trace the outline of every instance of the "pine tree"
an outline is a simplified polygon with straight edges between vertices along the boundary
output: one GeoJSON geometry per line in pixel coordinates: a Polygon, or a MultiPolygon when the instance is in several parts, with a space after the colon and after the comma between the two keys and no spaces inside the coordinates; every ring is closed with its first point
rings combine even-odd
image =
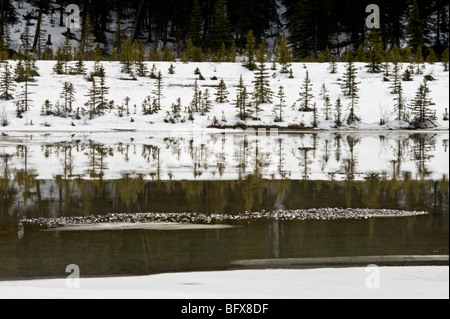
{"type": "Polygon", "coordinates": [[[133,63],[134,65],[133,57],[133,53],[131,41],[128,37],[123,43],[120,53],[120,60],[122,67],[121,72],[132,75],[133,76],[134,75],[133,70],[133,63]]]}
{"type": "Polygon", "coordinates": [[[69,33],[67,33],[63,48],[62,49],[60,58],[63,64],[64,68],[64,74],[68,74],[69,69],[68,64],[71,60],[72,61],[73,56],[72,55],[72,47],[70,41],[70,37],[69,33]]]}
{"type": "Polygon", "coordinates": [[[257,66],[256,65],[255,61],[256,51],[256,44],[252,29],[248,32],[247,39],[247,43],[245,47],[246,59],[247,60],[245,66],[246,67],[251,71],[255,70],[257,66]]]}
{"type": "Polygon", "coordinates": [[[342,126],[343,122],[342,119],[343,109],[340,98],[338,98],[335,105],[335,123],[337,127],[338,127],[342,126]]]}
{"type": "Polygon", "coordinates": [[[318,126],[319,120],[319,116],[318,111],[317,104],[316,101],[313,105],[313,122],[312,124],[314,128],[317,128],[318,126]]]}
{"type": "Polygon", "coordinates": [[[412,101],[410,108],[411,108],[412,120],[410,124],[417,128],[421,128],[423,129],[436,126],[434,122],[436,119],[436,112],[431,109],[431,106],[435,105],[429,97],[430,90],[425,80],[420,86],[417,92],[415,97],[412,101]]]}
{"type": "Polygon", "coordinates": [[[322,86],[320,94],[320,96],[324,101],[324,106],[325,120],[328,121],[331,119],[331,107],[330,98],[328,94],[328,90],[326,87],[325,82],[322,86]]]}
{"type": "Polygon", "coordinates": [[[200,5],[198,0],[194,0],[193,6],[190,17],[189,31],[188,36],[192,41],[195,46],[199,46],[202,44],[203,34],[203,16],[202,9],[200,5]]]}
{"type": "Polygon", "coordinates": [[[444,72],[448,72],[449,70],[449,52],[450,51],[446,50],[442,53],[442,63],[444,67],[444,72]]]}
{"type": "Polygon", "coordinates": [[[6,44],[5,40],[3,36],[1,36],[0,39],[0,63],[4,62],[5,61],[9,58],[8,49],[8,48],[6,44]]]}
{"type": "Polygon", "coordinates": [[[332,74],[336,74],[338,70],[337,61],[337,59],[335,55],[332,55],[331,58],[329,69],[330,73],[332,74]]]}
{"type": "Polygon", "coordinates": [[[64,116],[66,116],[72,113],[73,109],[73,104],[75,100],[75,94],[76,92],[72,83],[66,82],[63,85],[63,89],[60,95],[60,98],[63,99],[64,106],[63,108],[64,116]]]}
{"type": "Polygon", "coordinates": [[[304,112],[309,112],[313,111],[312,106],[311,108],[312,99],[314,99],[314,95],[312,93],[312,87],[313,85],[311,80],[309,76],[309,72],[307,69],[305,78],[303,83],[302,86],[300,94],[300,98],[299,100],[301,103],[299,110],[299,111],[304,112]]]}
{"type": "Polygon", "coordinates": [[[397,118],[395,118],[399,121],[403,121],[406,120],[406,113],[405,115],[406,108],[403,93],[402,83],[400,81],[399,84],[396,90],[397,97],[393,99],[396,101],[394,108],[397,114],[397,118]]]}
{"type": "Polygon", "coordinates": [[[229,92],[227,91],[227,87],[225,81],[222,79],[221,79],[215,95],[216,95],[216,99],[215,101],[219,103],[224,103],[228,102],[228,96],[229,92]]]}
{"type": "Polygon", "coordinates": [[[410,68],[407,68],[403,74],[402,79],[402,80],[406,82],[409,81],[413,81],[412,72],[410,68]]]}
{"type": "Polygon", "coordinates": [[[292,50],[290,48],[287,44],[286,36],[283,34],[282,38],[277,50],[277,60],[281,65],[281,73],[285,73],[283,74],[289,73],[289,69],[293,60],[292,50]]]}
{"type": "Polygon", "coordinates": [[[31,55],[26,52],[23,60],[20,60],[17,64],[14,72],[15,74],[15,81],[19,83],[23,83],[23,89],[17,102],[18,116],[21,117],[23,112],[27,112],[31,106],[31,102],[30,95],[33,94],[30,90],[30,87],[33,86],[32,82],[34,82],[36,76],[39,76],[35,65],[35,61],[32,55],[31,55]]]}
{"type": "Polygon", "coordinates": [[[142,111],[143,115],[150,115],[154,114],[153,105],[151,96],[149,96],[143,101],[142,106],[142,111]]]}
{"type": "Polygon", "coordinates": [[[54,67],[53,68],[53,72],[58,75],[63,75],[64,73],[64,66],[62,50],[59,47],[57,53],[56,59],[57,57],[57,61],[54,67]]]}
{"type": "Polygon", "coordinates": [[[120,55],[122,50],[123,45],[127,38],[126,32],[123,28],[122,30],[122,25],[121,21],[119,17],[117,17],[116,22],[116,30],[114,34],[113,47],[113,51],[117,53],[116,54],[120,55]]]}
{"type": "Polygon", "coordinates": [[[87,97],[89,98],[88,102],[84,105],[89,108],[88,114],[89,112],[90,119],[91,119],[95,118],[93,117],[98,114],[98,106],[100,98],[99,97],[99,89],[96,82],[95,78],[93,78],[92,81],[92,86],[88,93],[87,97]]]}
{"type": "Polygon", "coordinates": [[[277,99],[279,103],[275,105],[273,112],[274,112],[275,116],[275,122],[283,122],[283,112],[286,107],[286,96],[284,92],[284,87],[282,86],[280,86],[279,91],[277,95],[277,99]]]}
{"type": "Polygon", "coordinates": [[[207,88],[203,94],[202,93],[201,104],[201,115],[203,116],[210,112],[210,109],[211,111],[213,105],[212,103],[211,96],[208,89],[207,88]]]}
{"type": "Polygon", "coordinates": [[[434,50],[432,49],[431,48],[430,54],[427,56],[426,61],[427,63],[434,64],[437,62],[437,56],[434,50]]]}
{"type": "Polygon", "coordinates": [[[372,28],[368,34],[365,49],[367,53],[367,62],[370,62],[367,66],[370,73],[379,73],[381,64],[383,60],[383,51],[382,46],[383,46],[380,29],[372,28]]]}
{"type": "Polygon", "coordinates": [[[135,73],[139,76],[143,77],[146,76],[148,71],[145,62],[145,51],[142,43],[140,43],[135,40],[133,47],[133,49],[135,57],[135,73]]]}
{"type": "Polygon", "coordinates": [[[3,69],[0,76],[0,100],[10,100],[14,99],[12,93],[14,90],[15,84],[14,86],[13,78],[11,70],[11,68],[8,62],[0,64],[0,65],[3,69]]]}
{"type": "Polygon", "coordinates": [[[415,56],[415,64],[417,65],[416,74],[420,75],[423,74],[423,70],[425,61],[423,55],[421,46],[419,46],[416,51],[415,56]]]}
{"type": "Polygon", "coordinates": [[[366,50],[363,44],[359,45],[357,52],[357,61],[360,62],[367,62],[366,50]]]}
{"type": "MultiPolygon", "coordinates": [[[[253,99],[258,110],[259,105],[272,102],[272,97],[273,93],[270,87],[270,79],[269,75],[267,71],[266,64],[265,43],[263,39],[259,46],[257,62],[258,62],[258,66],[255,75],[255,79],[253,82],[254,86],[253,99]]],[[[254,112],[259,114],[259,111],[254,112]]]]}
{"type": "Polygon", "coordinates": [[[109,90],[110,88],[106,86],[106,82],[105,77],[101,77],[103,78],[100,78],[100,84],[98,88],[99,95],[99,99],[98,110],[99,114],[101,114],[107,109],[108,103],[108,99],[105,97],[109,94],[109,90]]]}
{"type": "Polygon", "coordinates": [[[175,58],[171,50],[170,49],[168,44],[167,43],[164,47],[163,52],[163,61],[170,62],[171,62],[175,61],[175,58]]]}
{"type": "Polygon", "coordinates": [[[343,76],[344,80],[342,88],[344,95],[350,99],[349,110],[349,115],[347,121],[349,125],[360,121],[360,120],[356,113],[357,102],[359,98],[358,93],[359,89],[358,88],[358,82],[356,82],[357,72],[356,67],[354,63],[354,58],[350,49],[346,56],[347,64],[346,72],[343,76]]]}
{"type": "Polygon", "coordinates": [[[244,121],[251,116],[249,110],[251,106],[249,100],[249,95],[245,86],[242,75],[241,74],[239,84],[237,88],[237,95],[236,99],[233,104],[238,110],[237,116],[240,120],[244,121]]]}
{"type": "Polygon", "coordinates": [[[325,99],[324,104],[324,106],[325,120],[328,121],[332,119],[332,106],[330,101],[330,97],[327,96],[325,99]]]}
{"type": "Polygon", "coordinates": [[[401,76],[400,72],[401,70],[399,62],[396,60],[394,60],[393,65],[394,63],[393,74],[393,82],[391,86],[392,91],[390,92],[393,94],[398,94],[399,88],[400,86],[401,88],[401,80],[400,76],[401,76]]]}
{"type": "Polygon", "coordinates": [[[25,52],[30,52],[32,48],[33,40],[33,35],[31,34],[30,27],[29,22],[25,23],[25,27],[24,30],[20,36],[20,38],[22,42],[22,47],[25,52]]]}
{"type": "Polygon", "coordinates": [[[163,79],[161,71],[159,71],[159,72],[156,79],[156,86],[154,90],[152,92],[155,96],[156,109],[159,111],[160,109],[161,111],[161,101],[164,96],[163,95],[163,79]]]}
{"type": "Polygon", "coordinates": [[[94,37],[89,13],[87,13],[84,22],[83,26],[81,39],[80,43],[79,50],[80,59],[85,60],[89,60],[93,57],[95,49],[95,37],[94,37]]]}
{"type": "Polygon", "coordinates": [[[201,92],[198,83],[198,82],[196,79],[194,86],[194,96],[191,102],[190,107],[191,108],[193,112],[200,112],[201,106],[201,92]]]}
{"type": "Polygon", "coordinates": [[[421,17],[418,4],[415,2],[410,13],[409,20],[408,18],[407,33],[408,45],[412,50],[416,50],[418,47],[422,47],[424,44],[424,22],[421,17]]]}
{"type": "Polygon", "coordinates": [[[170,66],[168,70],[171,75],[175,74],[175,66],[172,64],[170,64],[170,66]]]}
{"type": "Polygon", "coordinates": [[[78,60],[76,64],[75,63],[75,67],[70,70],[69,74],[74,75],[86,75],[87,73],[87,71],[81,55],[80,55],[78,60]]]}
{"type": "Polygon", "coordinates": [[[40,115],[43,116],[48,116],[53,115],[53,106],[50,100],[46,100],[42,106],[40,115]]]}
{"type": "Polygon", "coordinates": [[[210,27],[210,37],[209,41],[211,50],[212,49],[215,51],[219,50],[223,42],[227,47],[231,46],[232,40],[232,35],[228,12],[227,1],[225,0],[218,0],[215,5],[213,14],[212,19],[212,23],[210,27]]]}

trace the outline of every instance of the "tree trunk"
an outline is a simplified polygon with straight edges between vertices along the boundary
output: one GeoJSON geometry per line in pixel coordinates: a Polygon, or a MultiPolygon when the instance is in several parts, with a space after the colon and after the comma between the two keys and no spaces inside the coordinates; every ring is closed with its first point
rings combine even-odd
{"type": "Polygon", "coordinates": [[[42,21],[42,17],[43,13],[41,8],[39,11],[38,17],[36,30],[33,44],[32,49],[33,50],[37,48],[40,39],[41,27],[42,21]]]}
{"type": "Polygon", "coordinates": [[[141,0],[139,6],[137,13],[136,20],[134,26],[132,35],[131,40],[132,44],[136,39],[140,23],[142,12],[143,7],[144,3],[144,0],[141,0]]]}

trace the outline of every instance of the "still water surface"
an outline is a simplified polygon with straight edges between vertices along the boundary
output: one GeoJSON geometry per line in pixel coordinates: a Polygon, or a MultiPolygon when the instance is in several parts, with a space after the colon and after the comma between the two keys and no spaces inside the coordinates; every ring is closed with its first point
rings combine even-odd
{"type": "Polygon", "coordinates": [[[151,274],[167,272],[232,269],[231,261],[250,259],[355,256],[412,255],[449,255],[448,187],[448,133],[418,134],[340,134],[320,133],[276,136],[236,135],[169,136],[140,134],[132,137],[124,134],[105,135],[39,136],[3,137],[0,141],[0,279],[44,277],[66,277],[65,270],[68,264],[78,264],[83,276],[106,276],[151,274]],[[363,220],[315,221],[276,221],[234,222],[235,228],[200,230],[130,230],[63,232],[46,232],[28,229],[23,232],[17,226],[20,219],[42,217],[85,216],[92,214],[153,212],[189,212],[242,214],[248,211],[340,207],[415,210],[430,211],[430,216],[399,218],[383,218],[363,220]]]}

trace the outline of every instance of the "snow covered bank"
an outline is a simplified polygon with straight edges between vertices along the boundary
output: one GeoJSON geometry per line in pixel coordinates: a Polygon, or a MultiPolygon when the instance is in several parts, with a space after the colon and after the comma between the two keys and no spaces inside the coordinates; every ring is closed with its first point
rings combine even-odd
{"type": "MultiPolygon", "coordinates": [[[[239,63],[174,63],[175,74],[169,74],[170,62],[147,62],[147,67],[151,70],[153,66],[162,73],[162,91],[161,110],[156,114],[144,115],[142,105],[147,97],[155,98],[156,80],[149,77],[138,77],[136,81],[123,80],[128,77],[121,72],[121,65],[117,62],[103,62],[106,72],[105,85],[110,88],[106,98],[110,101],[114,101],[114,107],[101,116],[90,119],[88,114],[76,119],[72,117],[41,116],[42,106],[48,99],[55,109],[57,102],[64,104],[60,96],[64,82],[73,83],[75,91],[73,109],[86,108],[85,104],[89,101],[88,94],[93,85],[82,75],[55,75],[53,71],[54,61],[37,61],[40,77],[36,77],[36,85],[29,88],[32,102],[30,110],[24,113],[22,119],[16,117],[16,108],[15,101],[0,101],[0,110],[2,118],[6,118],[9,125],[0,128],[1,132],[25,131],[30,132],[99,132],[124,130],[148,132],[164,132],[204,130],[216,121],[217,125],[232,127],[238,125],[276,127],[282,128],[303,126],[310,127],[313,120],[312,112],[299,112],[297,108],[291,108],[300,98],[302,84],[308,70],[312,83],[313,104],[316,101],[319,114],[318,128],[322,130],[334,130],[334,120],[325,121],[324,101],[320,96],[322,85],[325,83],[332,106],[340,97],[343,107],[343,118],[348,112],[347,107],[349,100],[342,94],[341,85],[346,63],[338,63],[338,74],[332,74],[328,71],[329,63],[293,63],[294,79],[278,70],[270,70],[270,85],[273,92],[278,92],[280,86],[284,87],[286,98],[286,107],[283,114],[284,122],[276,122],[273,110],[278,101],[274,95],[273,103],[261,105],[260,121],[249,120],[242,122],[236,116],[238,112],[233,103],[236,98],[240,74],[249,93],[253,92],[254,73],[245,68],[239,63]],[[227,103],[212,103],[212,110],[203,116],[199,113],[195,113],[193,122],[189,120],[189,115],[186,111],[194,96],[194,83],[200,77],[194,73],[198,67],[205,80],[197,82],[203,95],[208,89],[212,102],[221,79],[225,81],[229,94],[227,103]],[[180,123],[172,124],[166,123],[172,104],[177,103],[178,97],[181,102],[180,123]],[[127,96],[129,100],[125,107],[127,96]]],[[[383,81],[383,74],[369,74],[364,64],[358,62],[359,105],[356,111],[362,122],[351,127],[342,127],[341,130],[398,130],[407,128],[407,123],[396,121],[394,109],[396,95],[391,94],[392,80],[388,82],[383,81]],[[380,125],[381,118],[388,123],[380,125]]],[[[437,114],[436,129],[448,131],[449,121],[444,119],[445,109],[449,109],[449,72],[444,72],[441,64],[427,64],[423,75],[414,75],[413,81],[403,83],[405,102],[409,105],[423,80],[424,75],[430,75],[436,79],[427,83],[431,91],[430,98],[435,104],[432,108],[437,114]]],[[[93,62],[85,62],[89,74],[94,68],[93,62]]],[[[22,89],[19,84],[13,94],[16,100],[22,89]]],[[[11,66],[15,68],[16,62],[10,61],[11,66]]],[[[407,68],[405,63],[403,70],[407,68]]]]}
{"type": "Polygon", "coordinates": [[[109,299],[246,299],[375,299],[379,298],[386,299],[449,299],[449,267],[383,267],[381,268],[352,268],[293,270],[263,270],[165,274],[152,276],[139,277],[80,279],[80,289],[67,289],[65,279],[4,282],[0,282],[0,299],[32,298],[109,299]],[[379,274],[379,288],[371,284],[378,282],[372,279],[379,274]]]}

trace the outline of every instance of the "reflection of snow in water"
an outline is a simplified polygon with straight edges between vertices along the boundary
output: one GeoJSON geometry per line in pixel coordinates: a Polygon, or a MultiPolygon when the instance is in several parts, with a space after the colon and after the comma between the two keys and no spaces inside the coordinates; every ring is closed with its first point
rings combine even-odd
{"type": "Polygon", "coordinates": [[[405,174],[411,174],[411,178],[420,178],[441,179],[443,175],[448,175],[448,134],[387,134],[383,135],[371,133],[361,134],[326,133],[271,136],[267,134],[251,135],[238,134],[177,136],[154,135],[150,137],[143,134],[133,136],[118,134],[77,135],[69,138],[57,136],[0,142],[0,171],[9,179],[20,173],[24,177],[32,175],[41,180],[51,180],[58,176],[64,179],[78,178],[112,180],[127,176],[140,175],[146,180],[234,180],[256,174],[269,179],[343,180],[348,179],[362,180],[368,175],[376,174],[388,178],[401,178],[405,174]]]}

